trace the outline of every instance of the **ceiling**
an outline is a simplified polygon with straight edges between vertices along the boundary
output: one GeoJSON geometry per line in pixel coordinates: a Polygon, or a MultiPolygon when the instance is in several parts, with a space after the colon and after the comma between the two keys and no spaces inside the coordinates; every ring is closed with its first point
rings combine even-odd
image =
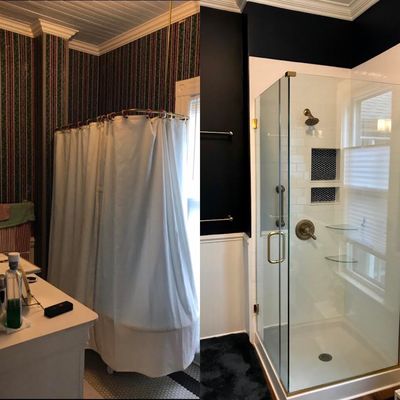
{"type": "MultiPolygon", "coordinates": [[[[95,0],[87,1],[65,1],[60,0],[42,1],[0,1],[0,15],[23,23],[34,24],[39,18],[52,23],[78,30],[73,39],[95,45],[99,45],[129,30],[136,28],[157,17],[168,12],[169,8],[169,1],[99,1],[95,0]]],[[[173,1],[173,7],[179,6],[189,1],[173,1]]]]}

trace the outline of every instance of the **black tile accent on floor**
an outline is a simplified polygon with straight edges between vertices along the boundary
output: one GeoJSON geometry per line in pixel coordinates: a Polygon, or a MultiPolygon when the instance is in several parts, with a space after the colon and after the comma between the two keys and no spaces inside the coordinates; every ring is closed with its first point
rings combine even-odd
{"type": "Polygon", "coordinates": [[[249,341],[248,335],[244,333],[242,334],[235,334],[203,340],[201,342],[201,364],[200,369],[201,373],[200,396],[201,400],[271,400],[272,398],[268,390],[267,384],[264,378],[255,350],[249,341]]]}
{"type": "Polygon", "coordinates": [[[168,375],[169,377],[182,386],[197,396],[201,395],[200,394],[200,383],[189,375],[182,371],[180,371],[168,375]]]}

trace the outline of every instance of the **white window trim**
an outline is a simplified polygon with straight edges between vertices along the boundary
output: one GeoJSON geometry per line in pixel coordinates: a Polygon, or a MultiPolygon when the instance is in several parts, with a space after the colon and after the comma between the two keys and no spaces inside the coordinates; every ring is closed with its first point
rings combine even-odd
{"type": "Polygon", "coordinates": [[[190,79],[178,81],[176,83],[176,88],[175,92],[176,96],[175,105],[175,112],[180,114],[187,115],[189,107],[189,102],[192,97],[200,95],[200,77],[195,77],[190,79]]]}

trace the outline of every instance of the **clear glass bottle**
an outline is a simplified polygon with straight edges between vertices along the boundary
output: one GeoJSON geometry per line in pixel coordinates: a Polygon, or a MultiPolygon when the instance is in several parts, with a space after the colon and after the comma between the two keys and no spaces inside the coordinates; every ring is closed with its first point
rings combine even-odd
{"type": "Polygon", "coordinates": [[[21,274],[18,270],[20,253],[14,252],[8,254],[9,266],[10,269],[6,271],[7,303],[7,315],[6,319],[8,328],[17,329],[21,327],[22,323],[22,304],[21,300],[22,290],[22,278],[21,274]]]}

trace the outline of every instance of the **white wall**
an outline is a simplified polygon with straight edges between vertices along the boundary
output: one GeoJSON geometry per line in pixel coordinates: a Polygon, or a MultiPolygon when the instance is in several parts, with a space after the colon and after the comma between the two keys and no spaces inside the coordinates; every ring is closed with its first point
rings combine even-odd
{"type": "Polygon", "coordinates": [[[378,82],[393,83],[400,84],[400,43],[364,63],[352,69],[351,76],[354,79],[372,80],[378,82]]]}
{"type": "Polygon", "coordinates": [[[200,276],[201,296],[200,302],[201,324],[201,338],[226,334],[247,330],[248,309],[247,300],[247,263],[246,236],[242,233],[233,234],[201,236],[200,252],[201,256],[200,276]]]}

